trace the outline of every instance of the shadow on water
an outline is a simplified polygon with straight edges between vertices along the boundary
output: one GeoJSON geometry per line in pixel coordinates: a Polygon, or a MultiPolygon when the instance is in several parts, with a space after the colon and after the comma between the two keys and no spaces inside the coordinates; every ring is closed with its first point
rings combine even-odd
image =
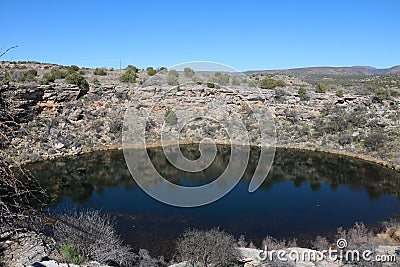
{"type": "MultiPolygon", "coordinates": [[[[259,152],[258,148],[252,148],[249,163],[243,178],[229,194],[212,204],[195,208],[177,208],[160,203],[147,195],[135,184],[126,166],[122,151],[97,152],[71,158],[33,164],[29,167],[52,198],[49,205],[50,209],[55,212],[71,207],[100,209],[117,216],[117,227],[126,242],[130,243],[135,249],[142,247],[148,249],[152,255],[160,255],[171,256],[174,250],[173,242],[185,229],[193,227],[206,228],[217,226],[237,236],[243,234],[258,245],[267,234],[277,237],[297,237],[300,244],[305,243],[307,239],[319,234],[334,233],[337,227],[351,227],[357,220],[372,225],[400,213],[400,175],[395,171],[367,162],[347,157],[318,152],[307,152],[290,149],[277,149],[272,169],[262,186],[255,193],[248,193],[248,185],[257,164],[259,152]]],[[[225,146],[218,146],[217,158],[207,169],[198,173],[189,173],[175,169],[164,156],[160,147],[147,150],[157,170],[170,181],[176,184],[191,186],[209,183],[221,174],[229,162],[230,148],[225,146]]],[[[184,146],[181,150],[189,158],[194,159],[200,156],[196,146],[184,146]]],[[[150,186],[154,181],[149,177],[150,186]]]]}

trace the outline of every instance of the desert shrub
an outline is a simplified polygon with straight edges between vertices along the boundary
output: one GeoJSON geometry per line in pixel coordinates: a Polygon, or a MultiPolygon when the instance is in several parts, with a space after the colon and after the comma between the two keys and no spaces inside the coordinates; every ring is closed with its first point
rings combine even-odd
{"type": "Polygon", "coordinates": [[[188,77],[193,77],[195,74],[194,70],[188,67],[185,67],[184,70],[185,75],[188,77]]]}
{"type": "Polygon", "coordinates": [[[210,88],[215,88],[215,84],[212,82],[207,82],[207,87],[210,88]]]}
{"type": "Polygon", "coordinates": [[[374,236],[372,232],[370,232],[362,222],[356,222],[354,226],[347,230],[342,229],[344,228],[338,228],[337,231],[337,239],[341,238],[346,240],[348,244],[348,248],[358,248],[362,246],[371,242],[374,236]]]}
{"type": "Polygon", "coordinates": [[[80,74],[76,72],[68,74],[65,78],[66,82],[72,84],[79,86],[81,88],[83,88],[88,87],[88,83],[84,77],[80,74]]]}
{"type": "Polygon", "coordinates": [[[228,74],[219,72],[216,72],[212,80],[219,85],[224,86],[228,85],[230,80],[230,76],[228,74]]]}
{"type": "Polygon", "coordinates": [[[249,80],[248,82],[248,86],[251,87],[256,87],[256,82],[252,80],[249,80]]]}
{"type": "Polygon", "coordinates": [[[93,73],[95,75],[103,76],[107,75],[107,74],[106,70],[105,70],[101,68],[96,68],[93,73]]]}
{"type": "Polygon", "coordinates": [[[83,263],[84,262],[84,258],[78,248],[75,247],[70,245],[61,245],[59,249],[60,253],[63,257],[68,263],[76,264],[78,265],[83,263]]]}
{"type": "Polygon", "coordinates": [[[245,239],[245,236],[244,235],[240,235],[239,240],[238,238],[237,246],[240,247],[247,247],[248,243],[245,239]]]}
{"type": "Polygon", "coordinates": [[[351,144],[353,140],[353,137],[349,134],[340,134],[339,137],[338,143],[342,146],[351,144]]]}
{"type": "Polygon", "coordinates": [[[165,123],[169,125],[173,125],[177,123],[178,119],[176,114],[173,110],[169,109],[165,112],[164,119],[165,123]]]}
{"type": "Polygon", "coordinates": [[[165,67],[161,67],[160,66],[159,71],[163,71],[168,69],[165,67]]]}
{"type": "Polygon", "coordinates": [[[137,73],[138,72],[138,68],[137,67],[132,65],[128,65],[125,70],[128,71],[129,70],[133,72],[133,73],[137,73]]]}
{"type": "Polygon", "coordinates": [[[92,82],[92,83],[96,85],[100,85],[100,81],[96,78],[94,78],[92,82]]]}
{"type": "Polygon", "coordinates": [[[279,100],[285,99],[284,98],[284,97],[287,93],[286,91],[281,88],[276,88],[275,91],[275,98],[279,100]]]}
{"type": "Polygon", "coordinates": [[[121,265],[128,265],[132,263],[136,260],[136,255],[131,252],[131,248],[123,244],[114,227],[114,224],[108,215],[104,215],[97,211],[76,211],[70,214],[66,214],[58,215],[57,219],[58,219],[53,228],[54,237],[56,241],[60,246],[72,247],[79,252],[82,257],[86,260],[94,260],[104,264],[110,262],[114,262],[121,265]]]}
{"type": "Polygon", "coordinates": [[[193,266],[201,266],[205,267],[210,266],[229,266],[235,262],[238,255],[238,251],[235,247],[235,239],[230,235],[216,228],[207,231],[193,230],[189,230],[184,233],[181,238],[178,239],[177,244],[177,252],[180,258],[180,260],[189,262],[193,266]]]}
{"type": "Polygon", "coordinates": [[[286,119],[287,120],[293,123],[297,122],[299,118],[298,117],[298,112],[294,109],[290,108],[286,108],[284,111],[284,112],[286,119]]]}
{"type": "Polygon", "coordinates": [[[135,83],[136,81],[136,74],[137,70],[136,67],[128,67],[132,65],[129,65],[126,69],[124,73],[120,77],[120,81],[126,83],[135,83]]]}
{"type": "Polygon", "coordinates": [[[43,74],[43,76],[42,83],[47,84],[51,82],[54,82],[55,81],[55,77],[49,73],[47,73],[43,74]]]}
{"type": "Polygon", "coordinates": [[[344,95],[344,90],[342,89],[338,89],[336,92],[336,96],[339,97],[341,97],[341,99],[344,95]]]}
{"type": "Polygon", "coordinates": [[[365,137],[364,141],[364,145],[368,148],[375,151],[380,149],[385,146],[385,142],[387,141],[387,136],[381,131],[372,131],[365,137]]]}
{"type": "Polygon", "coordinates": [[[281,80],[277,80],[267,77],[260,81],[260,88],[265,89],[273,89],[277,87],[282,87],[286,86],[285,82],[281,80]]]}
{"type": "Polygon", "coordinates": [[[170,70],[167,76],[167,81],[168,85],[174,86],[179,84],[179,73],[175,70],[170,70]]]}
{"type": "Polygon", "coordinates": [[[55,79],[64,79],[67,75],[67,73],[66,72],[62,70],[57,68],[58,69],[53,69],[50,71],[50,75],[55,79]]]}
{"type": "Polygon", "coordinates": [[[168,73],[168,75],[172,76],[179,77],[179,74],[177,70],[170,70],[168,73]]]}
{"type": "Polygon", "coordinates": [[[309,99],[309,97],[307,93],[307,89],[306,88],[302,86],[302,88],[301,86],[298,90],[298,95],[300,99],[300,100],[304,101],[309,99]]]}
{"type": "Polygon", "coordinates": [[[315,240],[311,242],[311,244],[312,248],[319,251],[326,250],[329,248],[329,244],[328,240],[324,237],[320,236],[317,236],[315,240]]]}
{"type": "Polygon", "coordinates": [[[316,84],[315,91],[317,93],[325,93],[327,89],[327,86],[324,84],[320,82],[316,84]]]}
{"type": "Polygon", "coordinates": [[[24,80],[28,80],[29,81],[34,80],[38,73],[37,74],[37,70],[33,69],[29,69],[29,70],[23,72],[24,80]]]}
{"type": "Polygon", "coordinates": [[[156,70],[152,67],[147,67],[146,70],[148,75],[151,76],[152,76],[156,74],[156,70]]]}
{"type": "Polygon", "coordinates": [[[80,68],[79,67],[75,65],[70,65],[72,66],[69,66],[68,65],[67,70],[71,72],[76,72],[80,70],[80,68]]]}
{"type": "Polygon", "coordinates": [[[274,237],[268,236],[264,238],[262,242],[262,249],[269,251],[273,250],[277,250],[292,247],[296,247],[297,245],[297,241],[296,239],[288,240],[283,239],[279,240],[272,238],[274,237]]]}

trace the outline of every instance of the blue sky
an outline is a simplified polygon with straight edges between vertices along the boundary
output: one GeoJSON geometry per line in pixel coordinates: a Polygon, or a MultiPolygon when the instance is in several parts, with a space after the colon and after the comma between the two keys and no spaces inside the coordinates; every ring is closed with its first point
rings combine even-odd
{"type": "Polygon", "coordinates": [[[20,47],[9,52],[2,60],[31,60],[56,63],[67,65],[74,64],[81,66],[118,67],[120,59],[123,65],[132,64],[143,68],[149,66],[169,66],[190,61],[212,61],[222,63],[243,71],[258,69],[274,69],[316,66],[343,66],[366,65],[378,67],[388,67],[400,64],[400,1],[337,0],[325,1],[321,0],[281,1],[136,1],[15,1],[2,1],[0,13],[1,32],[0,50],[16,44],[20,47]]]}

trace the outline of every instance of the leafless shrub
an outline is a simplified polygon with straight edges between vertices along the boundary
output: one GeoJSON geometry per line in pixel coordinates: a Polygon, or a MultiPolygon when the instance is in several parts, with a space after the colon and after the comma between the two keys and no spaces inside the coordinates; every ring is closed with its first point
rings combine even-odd
{"type": "Polygon", "coordinates": [[[131,248],[123,244],[122,241],[115,231],[114,224],[110,217],[102,214],[99,211],[89,210],[87,211],[75,211],[70,214],[59,215],[58,220],[54,226],[54,237],[58,245],[69,245],[78,248],[86,260],[94,260],[103,263],[115,263],[124,266],[132,266],[137,261],[137,256],[131,252],[131,248]]]}
{"type": "Polygon", "coordinates": [[[230,235],[216,228],[207,231],[193,230],[187,230],[177,242],[177,251],[182,261],[186,261],[193,266],[201,266],[205,267],[210,266],[229,266],[235,263],[238,255],[238,251],[235,247],[236,243],[234,238],[230,235]]]}
{"type": "Polygon", "coordinates": [[[320,251],[328,249],[329,245],[329,243],[326,238],[321,236],[317,236],[315,240],[311,242],[312,248],[316,250],[320,251]]]}
{"type": "Polygon", "coordinates": [[[369,242],[368,241],[373,237],[373,234],[365,227],[364,223],[360,222],[356,222],[354,226],[347,230],[342,229],[344,228],[338,228],[338,236],[337,234],[338,239],[341,238],[346,239],[347,243],[348,242],[349,246],[359,246],[369,242]]]}
{"type": "Polygon", "coordinates": [[[245,239],[245,236],[244,235],[240,235],[240,236],[237,243],[238,247],[247,247],[248,243],[245,239]]]}
{"type": "Polygon", "coordinates": [[[268,236],[266,237],[265,237],[262,243],[263,249],[268,250],[277,250],[290,247],[296,247],[297,245],[297,240],[295,239],[290,240],[282,239],[280,240],[272,238],[274,237],[268,236]]]}
{"type": "Polygon", "coordinates": [[[140,249],[138,253],[139,257],[139,262],[138,267],[158,267],[167,266],[167,264],[164,260],[163,258],[157,259],[155,259],[150,256],[148,251],[144,249],[140,249]]]}

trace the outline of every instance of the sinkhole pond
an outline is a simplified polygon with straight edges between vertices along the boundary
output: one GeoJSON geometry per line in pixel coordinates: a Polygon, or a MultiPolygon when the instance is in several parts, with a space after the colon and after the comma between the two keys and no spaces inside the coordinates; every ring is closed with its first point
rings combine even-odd
{"type": "MultiPolygon", "coordinates": [[[[259,148],[252,147],[246,171],[237,186],[225,196],[213,203],[204,206],[192,208],[180,208],[161,203],[149,196],[136,184],[127,167],[122,150],[96,152],[73,157],[31,164],[27,167],[38,179],[51,197],[48,206],[49,212],[58,212],[70,209],[97,209],[115,217],[117,229],[124,241],[136,249],[143,248],[148,249],[153,256],[163,255],[170,258],[174,252],[176,239],[188,228],[208,229],[214,227],[218,227],[232,234],[237,238],[242,234],[259,247],[263,238],[268,235],[278,238],[297,238],[298,245],[304,245],[317,235],[334,235],[338,227],[351,227],[356,222],[364,222],[367,226],[376,227],[381,222],[400,214],[400,174],[393,170],[368,162],[348,157],[324,153],[277,148],[274,161],[268,177],[257,191],[249,194],[248,186],[258,161],[259,148]]],[[[217,178],[224,170],[230,160],[230,146],[217,146],[217,154],[211,165],[201,172],[193,173],[182,171],[171,165],[164,155],[162,148],[152,148],[147,151],[154,166],[167,180],[179,185],[193,186],[205,184],[217,178]]],[[[189,159],[195,159],[200,156],[196,145],[181,146],[182,153],[189,159]]]]}

